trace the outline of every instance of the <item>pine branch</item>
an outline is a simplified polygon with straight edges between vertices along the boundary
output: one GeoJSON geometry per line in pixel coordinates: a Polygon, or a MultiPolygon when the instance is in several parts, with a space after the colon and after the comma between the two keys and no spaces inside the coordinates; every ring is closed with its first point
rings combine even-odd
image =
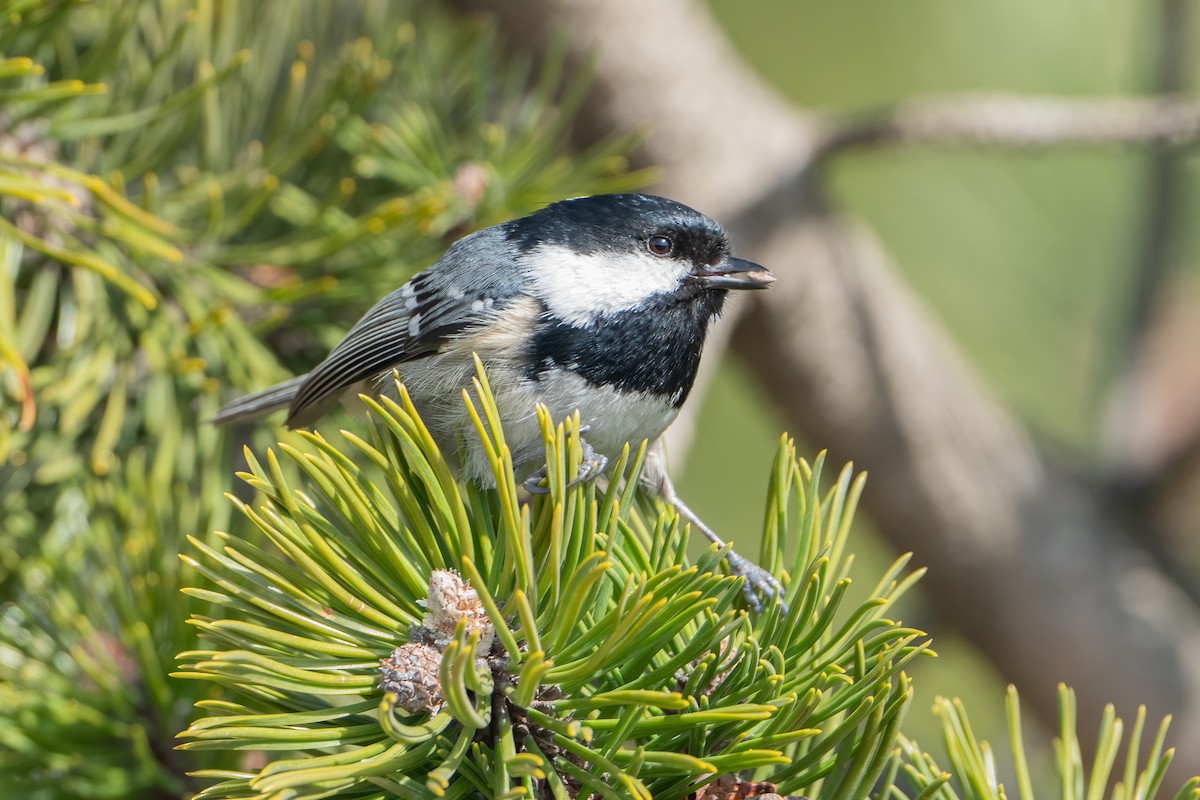
{"type": "Polygon", "coordinates": [[[836,797],[865,797],[884,769],[912,689],[902,668],[927,648],[923,634],[883,615],[916,579],[899,560],[862,604],[849,605],[846,539],[863,480],[846,468],[826,494],[819,491],[821,467],[796,460],[792,441],[782,440],[772,478],[763,556],[784,576],[789,613],[780,604],[753,618],[745,612],[738,580],[720,574],[721,551],[711,547],[691,566],[684,555],[689,532],[634,489],[642,457],[627,450],[613,473],[630,478],[603,491],[593,484],[566,486],[581,462],[577,418],[556,424],[540,411],[552,492],[523,507],[482,366],[467,405],[491,457],[497,490],[458,486],[401,385],[398,400],[367,401],[374,418],[369,442],[346,432],[344,446],[310,434],[302,446],[268,451],[265,463],[248,454],[245,478],[266,503],[239,506],[275,547],[267,550],[237,537],[224,537],[220,549],[195,541],[198,555],[185,557],[211,586],[186,591],[212,600],[224,613],[192,618],[211,648],[184,653],[179,677],[213,682],[231,693],[182,735],[184,750],[259,749],[287,754],[253,775],[204,774],[222,780],[200,793],[203,798],[264,798],[286,789],[296,797],[355,796],[379,784],[407,797],[596,795],[664,799],[688,797],[720,776],[755,770],[781,791],[836,797]],[[283,477],[286,460],[303,470],[309,490],[283,477]]]}
{"type": "MultiPolygon", "coordinates": [[[[934,707],[942,722],[945,745],[954,772],[945,772],[915,742],[904,740],[891,768],[910,785],[912,794],[896,789],[895,798],[921,797],[942,800],[1003,800],[1006,796],[1032,800],[1050,793],[1063,800],[1124,800],[1131,798],[1150,800],[1158,796],[1175,750],[1164,746],[1171,718],[1162,719],[1143,761],[1146,708],[1139,707],[1128,739],[1124,761],[1118,762],[1125,726],[1110,704],[1104,708],[1092,758],[1086,760],[1077,732],[1075,692],[1063,685],[1058,686],[1059,715],[1058,735],[1054,742],[1057,785],[1037,788],[1023,736],[1019,699],[1015,688],[1009,685],[1006,702],[1009,742],[1016,779],[1016,789],[1007,791],[997,778],[996,753],[990,745],[975,738],[962,702],[938,698],[934,707]]],[[[1177,800],[1197,800],[1200,796],[1200,776],[1187,781],[1173,796],[1177,800]]]]}

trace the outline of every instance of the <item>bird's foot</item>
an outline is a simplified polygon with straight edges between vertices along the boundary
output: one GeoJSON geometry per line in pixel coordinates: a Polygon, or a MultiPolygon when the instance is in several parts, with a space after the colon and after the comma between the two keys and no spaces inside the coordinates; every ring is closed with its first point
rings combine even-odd
{"type": "Polygon", "coordinates": [[[602,475],[608,464],[608,458],[602,454],[596,452],[588,442],[581,437],[580,441],[582,453],[582,459],[575,478],[567,483],[567,488],[583,483],[593,481],[602,475]]]}
{"type": "MultiPolygon", "coordinates": [[[[596,452],[588,442],[582,438],[582,434],[587,432],[589,427],[585,426],[580,429],[579,440],[582,452],[582,459],[575,477],[567,483],[565,488],[570,488],[582,483],[593,481],[604,473],[608,463],[608,458],[602,454],[596,452]]],[[[548,477],[547,465],[543,465],[537,472],[523,483],[523,487],[531,494],[549,494],[550,490],[548,486],[541,486],[542,481],[548,477]]]]}
{"type": "Polygon", "coordinates": [[[786,615],[788,608],[784,598],[784,589],[772,573],[731,550],[727,553],[726,560],[732,574],[743,578],[742,590],[747,602],[756,613],[762,613],[765,603],[775,599],[782,605],[782,610],[786,615]]]}
{"type": "MultiPolygon", "coordinates": [[[[665,453],[661,440],[654,443],[647,453],[640,477],[641,484],[647,491],[652,492],[674,508],[682,520],[703,534],[707,539],[718,547],[726,547],[726,543],[686,505],[675,490],[666,468],[665,453]]],[[[763,610],[767,601],[776,600],[786,615],[788,609],[782,585],[770,572],[735,552],[731,548],[726,551],[726,561],[732,574],[743,578],[742,588],[749,605],[757,613],[763,610]]]]}

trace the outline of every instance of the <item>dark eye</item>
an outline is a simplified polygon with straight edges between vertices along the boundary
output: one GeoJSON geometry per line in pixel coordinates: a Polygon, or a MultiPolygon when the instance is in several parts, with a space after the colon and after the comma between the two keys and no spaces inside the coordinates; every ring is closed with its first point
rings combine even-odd
{"type": "Polygon", "coordinates": [[[674,247],[672,240],[665,236],[658,235],[650,237],[647,241],[647,249],[654,255],[662,257],[668,256],[672,254],[674,247]]]}

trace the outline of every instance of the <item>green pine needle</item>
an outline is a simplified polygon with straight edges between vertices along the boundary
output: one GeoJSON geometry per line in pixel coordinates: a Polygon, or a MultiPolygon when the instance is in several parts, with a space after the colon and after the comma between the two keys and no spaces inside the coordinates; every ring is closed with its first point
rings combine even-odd
{"type": "MultiPolygon", "coordinates": [[[[1076,704],[1074,692],[1066,686],[1059,685],[1059,735],[1053,742],[1057,770],[1054,789],[1048,786],[1035,790],[1022,730],[1019,700],[1014,686],[1007,689],[1006,706],[1010,746],[1016,777],[1016,793],[1009,791],[999,782],[990,745],[977,739],[971,729],[964,706],[959,700],[936,699],[935,711],[941,718],[952,772],[944,772],[912,742],[902,738],[903,772],[913,793],[909,794],[894,785],[891,791],[895,798],[937,798],[941,800],[1000,800],[1007,797],[1034,800],[1042,796],[1068,800],[1149,800],[1157,797],[1167,769],[1173,758],[1173,751],[1162,749],[1170,719],[1163,719],[1148,755],[1141,760],[1141,737],[1145,720],[1145,707],[1139,707],[1132,734],[1125,745],[1126,754],[1123,772],[1112,774],[1122,744],[1123,724],[1110,705],[1105,708],[1091,764],[1085,763],[1076,728],[1076,704]]],[[[1187,781],[1173,796],[1177,800],[1197,800],[1200,796],[1200,776],[1187,781]]]]}
{"type": "MultiPolygon", "coordinates": [[[[906,585],[898,566],[880,581],[881,592],[853,608],[846,607],[844,544],[860,483],[847,468],[827,494],[816,488],[820,469],[796,460],[790,440],[781,441],[771,519],[776,558],[789,558],[783,577],[792,609],[775,606],[754,617],[744,608],[739,582],[720,571],[722,551],[711,547],[694,566],[686,564],[678,522],[628,484],[566,486],[581,461],[577,417],[553,424],[542,412],[551,493],[522,504],[483,367],[466,398],[501,489],[462,491],[399,382],[395,400],[370,401],[371,437],[345,436],[346,447],[367,456],[362,466],[323,437],[268,452],[265,463],[248,454],[246,480],[260,492],[262,506],[239,506],[272,545],[269,549],[226,535],[220,550],[196,541],[196,567],[217,590],[207,596],[226,609],[227,619],[193,618],[214,649],[184,653],[178,677],[211,681],[238,699],[236,709],[205,705],[206,714],[182,735],[182,749],[251,749],[292,753],[255,775],[228,778],[204,790],[203,797],[267,797],[285,787],[296,797],[361,796],[381,779],[441,795],[484,783],[488,796],[535,797],[538,786],[599,787],[623,797],[683,798],[722,774],[756,771],[790,791],[851,798],[870,790],[888,765],[898,723],[912,693],[902,667],[927,647],[922,634],[882,616],[906,585]],[[446,619],[429,581],[446,568],[464,574],[474,616],[446,619]],[[392,678],[426,685],[414,695],[408,682],[381,687],[381,661],[392,678]],[[288,462],[310,481],[304,488],[286,478],[288,462]]],[[[621,460],[634,473],[641,454],[621,460]]]]}

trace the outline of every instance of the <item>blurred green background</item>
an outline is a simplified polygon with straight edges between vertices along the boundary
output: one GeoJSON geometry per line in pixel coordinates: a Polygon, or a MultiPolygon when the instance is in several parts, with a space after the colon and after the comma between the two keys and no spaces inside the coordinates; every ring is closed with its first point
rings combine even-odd
{"type": "MultiPolygon", "coordinates": [[[[835,162],[828,188],[835,203],[867,223],[881,239],[905,278],[994,391],[1037,436],[1043,446],[1086,473],[1102,456],[1102,417],[1129,317],[1150,160],[1142,150],[1079,150],[1027,153],[935,147],[859,150],[835,162]]],[[[1085,97],[1153,92],[1159,4],[1129,0],[1012,0],[1004,3],[916,0],[910,2],[711,0],[709,4],[741,53],[779,92],[803,107],[841,114],[868,111],[924,94],[1008,92],[1085,97]]],[[[735,363],[725,363],[707,399],[682,482],[683,492],[706,520],[734,538],[758,528],[766,465],[783,424],[769,413],[758,413],[765,401],[735,363]]],[[[931,707],[935,694],[964,697],[978,733],[994,742],[1003,740],[1003,684],[971,646],[946,630],[932,629],[940,659],[925,659],[913,669],[917,696],[906,727],[922,742],[938,740],[931,707]]],[[[863,523],[854,535],[864,580],[895,556],[863,523]]],[[[1196,235],[1183,231],[1171,257],[1171,269],[1196,273],[1196,235]]],[[[902,614],[910,624],[936,626],[936,616],[917,597],[902,614]]],[[[1187,183],[1194,185],[1199,161],[1193,155],[1184,159],[1187,183]]],[[[800,452],[816,453],[823,443],[811,440],[800,452]]]]}

